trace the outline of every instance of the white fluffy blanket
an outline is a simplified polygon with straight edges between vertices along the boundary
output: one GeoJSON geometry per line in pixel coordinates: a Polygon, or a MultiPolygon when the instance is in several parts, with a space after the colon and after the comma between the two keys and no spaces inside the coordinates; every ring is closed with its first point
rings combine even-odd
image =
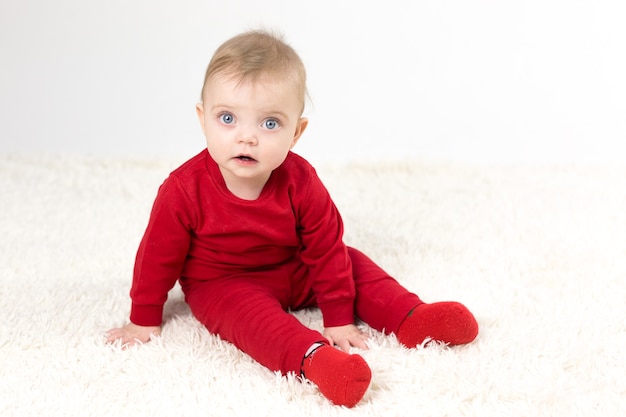
{"type": "MultiPolygon", "coordinates": [[[[438,346],[406,350],[393,338],[371,331],[371,349],[362,353],[373,370],[373,382],[363,401],[353,410],[333,406],[309,384],[274,374],[207,331],[190,314],[177,287],[170,296],[162,338],[126,351],[103,344],[104,331],[127,321],[133,259],[158,185],[180,161],[75,157],[0,155],[0,415],[5,416],[412,416],[619,416],[626,411],[626,167],[478,166],[421,162],[373,165],[324,166],[318,168],[344,217],[347,243],[359,247],[426,301],[459,300],[474,312],[480,324],[480,336],[472,345],[453,348],[438,346]]],[[[318,310],[297,313],[297,317],[313,328],[322,329],[318,310]]]]}

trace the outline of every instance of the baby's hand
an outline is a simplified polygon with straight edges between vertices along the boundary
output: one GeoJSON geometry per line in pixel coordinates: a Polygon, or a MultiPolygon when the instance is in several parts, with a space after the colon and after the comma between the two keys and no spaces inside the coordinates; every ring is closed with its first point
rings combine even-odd
{"type": "Polygon", "coordinates": [[[328,340],[331,345],[338,345],[344,352],[349,353],[350,348],[354,347],[367,350],[369,346],[364,342],[369,338],[366,334],[358,329],[354,324],[334,327],[329,327],[324,330],[324,335],[328,340]]]}
{"type": "Polygon", "coordinates": [[[150,341],[151,336],[159,336],[161,332],[160,326],[140,326],[131,322],[120,328],[111,329],[106,333],[107,337],[106,342],[110,344],[120,340],[123,347],[133,346],[136,342],[143,343],[150,341]]]}

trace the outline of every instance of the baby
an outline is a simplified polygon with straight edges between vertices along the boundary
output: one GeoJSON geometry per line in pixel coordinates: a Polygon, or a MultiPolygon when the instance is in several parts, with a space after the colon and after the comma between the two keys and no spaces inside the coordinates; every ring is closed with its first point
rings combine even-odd
{"type": "Polygon", "coordinates": [[[196,112],[208,147],[173,171],[160,187],[136,258],[131,293],[130,323],[108,332],[107,341],[130,345],[160,334],[164,304],[169,292],[178,281],[193,314],[211,332],[232,343],[270,370],[300,375],[316,384],[320,392],[335,404],[353,408],[362,398],[371,383],[371,370],[359,354],[350,354],[351,347],[367,349],[367,336],[354,324],[357,318],[377,330],[395,334],[401,344],[413,348],[428,339],[453,345],[470,343],[478,334],[478,324],[469,310],[457,302],[424,303],[417,295],[407,290],[364,254],[344,244],[342,218],[313,167],[304,159],[291,151],[307,128],[308,120],[302,116],[306,97],[306,75],[304,65],[295,51],[279,37],[258,30],[237,35],[219,47],[209,63],[196,112]],[[323,316],[324,334],[304,326],[288,311],[318,306],[323,316]]]}

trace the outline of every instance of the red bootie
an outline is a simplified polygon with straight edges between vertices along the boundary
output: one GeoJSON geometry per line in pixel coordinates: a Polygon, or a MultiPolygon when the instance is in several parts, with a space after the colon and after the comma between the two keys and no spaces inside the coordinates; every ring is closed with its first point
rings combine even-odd
{"type": "Polygon", "coordinates": [[[317,385],[319,391],[333,403],[340,406],[353,407],[362,399],[369,386],[371,378],[371,370],[363,358],[355,354],[351,355],[324,344],[304,359],[302,366],[302,375],[317,385]]]}
{"type": "Polygon", "coordinates": [[[421,304],[411,311],[400,326],[397,332],[398,341],[408,347],[414,347],[421,344],[427,338],[452,345],[466,344],[474,340],[478,333],[478,325],[472,313],[462,304],[455,302],[440,302],[431,304],[421,304]]]}

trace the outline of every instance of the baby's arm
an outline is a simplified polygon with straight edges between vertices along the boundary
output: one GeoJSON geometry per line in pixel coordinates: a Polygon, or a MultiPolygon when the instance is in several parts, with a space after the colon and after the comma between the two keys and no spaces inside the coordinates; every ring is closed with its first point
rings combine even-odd
{"type": "Polygon", "coordinates": [[[120,328],[115,328],[111,329],[106,333],[107,337],[107,343],[113,343],[120,339],[122,346],[133,346],[136,342],[145,343],[150,341],[151,336],[159,336],[161,333],[161,326],[140,326],[131,322],[120,328]]]}
{"type": "Polygon", "coordinates": [[[167,298],[168,292],[172,289],[181,273],[190,245],[190,231],[192,222],[188,211],[193,211],[192,204],[187,201],[186,194],[176,177],[170,177],[162,185],[155,200],[148,224],[137,253],[133,275],[133,282],[130,293],[132,302],[129,323],[122,327],[110,329],[106,334],[106,343],[113,343],[119,340],[123,346],[129,346],[150,341],[151,336],[161,335],[162,308],[167,298]],[[151,325],[139,325],[134,323],[142,323],[151,325]]]}

